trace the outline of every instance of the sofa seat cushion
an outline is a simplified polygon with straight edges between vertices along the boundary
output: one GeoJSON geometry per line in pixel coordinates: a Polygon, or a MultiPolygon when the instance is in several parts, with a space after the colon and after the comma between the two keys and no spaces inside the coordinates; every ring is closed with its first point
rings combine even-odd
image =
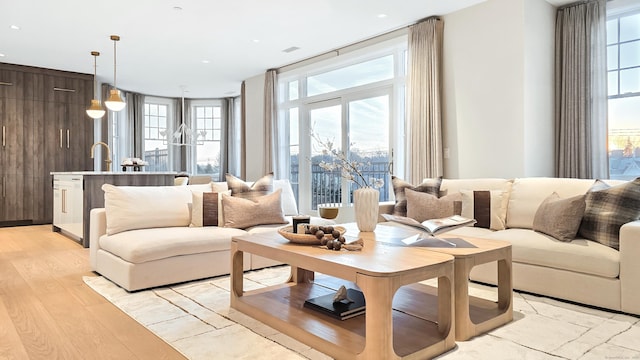
{"type": "Polygon", "coordinates": [[[482,238],[492,236],[495,231],[485,228],[478,227],[472,226],[464,226],[466,227],[461,227],[445,233],[439,235],[439,237],[447,238],[448,237],[453,237],[462,236],[482,238]]]}
{"type": "Polygon", "coordinates": [[[176,256],[217,251],[229,250],[232,237],[246,234],[247,232],[239,229],[216,227],[169,227],[165,228],[157,228],[134,230],[127,231],[112,235],[104,235],[99,239],[101,248],[131,263],[137,264],[176,256]]]}
{"type": "Polygon", "coordinates": [[[607,246],[593,241],[582,239],[575,239],[569,242],[562,242],[550,236],[525,229],[509,229],[495,232],[486,238],[508,241],[512,244],[512,261],[515,262],[566,270],[610,278],[615,278],[619,276],[620,255],[618,251],[607,246]]]}

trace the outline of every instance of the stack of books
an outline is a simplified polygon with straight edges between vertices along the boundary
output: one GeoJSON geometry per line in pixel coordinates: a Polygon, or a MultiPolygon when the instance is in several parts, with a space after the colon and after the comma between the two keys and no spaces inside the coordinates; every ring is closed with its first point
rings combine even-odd
{"type": "Polygon", "coordinates": [[[345,320],[365,313],[365,299],[362,292],[354,289],[347,289],[347,297],[353,301],[343,300],[337,302],[333,302],[334,297],[334,293],[329,294],[308,299],[304,302],[304,307],[315,310],[340,320],[345,320]]]}

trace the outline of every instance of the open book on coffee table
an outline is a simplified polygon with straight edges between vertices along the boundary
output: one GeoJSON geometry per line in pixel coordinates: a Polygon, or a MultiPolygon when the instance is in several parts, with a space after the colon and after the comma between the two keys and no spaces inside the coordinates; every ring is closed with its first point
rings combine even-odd
{"type": "Polygon", "coordinates": [[[476,223],[476,220],[463,217],[459,215],[455,215],[443,218],[431,219],[420,222],[414,219],[406,217],[388,214],[382,214],[383,218],[388,221],[392,221],[419,229],[433,236],[462,227],[472,225],[476,223]]]}

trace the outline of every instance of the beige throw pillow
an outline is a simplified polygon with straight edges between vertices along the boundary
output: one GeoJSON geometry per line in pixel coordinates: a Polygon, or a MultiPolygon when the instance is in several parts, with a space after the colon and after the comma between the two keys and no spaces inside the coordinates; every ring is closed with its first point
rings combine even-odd
{"type": "Polygon", "coordinates": [[[539,207],[535,215],[533,225],[533,230],[549,235],[561,241],[569,242],[573,240],[577,234],[586,208],[585,195],[580,195],[568,198],[561,199],[557,193],[553,192],[549,197],[547,197],[539,207]]]}
{"type": "Polygon", "coordinates": [[[508,193],[501,190],[460,190],[462,197],[462,216],[467,218],[477,220],[475,227],[487,228],[493,230],[501,230],[505,229],[505,223],[508,200],[508,193]]]}
{"type": "Polygon", "coordinates": [[[284,224],[288,223],[284,216],[281,204],[281,188],[271,194],[251,199],[246,199],[222,194],[222,202],[224,217],[224,226],[228,227],[244,229],[252,226],[268,224],[284,224]]]}
{"type": "Polygon", "coordinates": [[[194,227],[211,226],[220,226],[224,223],[223,219],[222,198],[221,194],[231,195],[231,191],[216,192],[193,192],[192,197],[192,213],[190,226],[194,227]]]}
{"type": "Polygon", "coordinates": [[[407,217],[414,219],[420,222],[431,219],[436,219],[461,214],[461,195],[457,193],[438,198],[434,195],[409,189],[405,189],[407,213],[407,217]]]}

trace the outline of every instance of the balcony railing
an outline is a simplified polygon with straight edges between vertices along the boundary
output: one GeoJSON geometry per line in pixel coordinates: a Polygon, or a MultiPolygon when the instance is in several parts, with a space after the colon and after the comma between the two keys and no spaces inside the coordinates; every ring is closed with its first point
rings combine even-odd
{"type": "MultiPolygon", "coordinates": [[[[317,204],[336,203],[342,203],[342,182],[345,181],[341,176],[339,171],[330,172],[321,168],[316,162],[312,166],[311,177],[312,209],[317,209],[317,204]]],[[[369,163],[366,169],[362,171],[363,176],[368,182],[370,178],[384,179],[384,186],[378,189],[380,193],[380,201],[385,201],[389,200],[389,191],[391,184],[391,179],[388,170],[390,162],[384,161],[369,163]]],[[[299,199],[299,189],[298,185],[299,181],[299,168],[298,164],[292,164],[290,179],[296,199],[299,199]]],[[[351,184],[349,197],[347,203],[353,203],[353,190],[357,189],[356,184],[351,184]]]]}

